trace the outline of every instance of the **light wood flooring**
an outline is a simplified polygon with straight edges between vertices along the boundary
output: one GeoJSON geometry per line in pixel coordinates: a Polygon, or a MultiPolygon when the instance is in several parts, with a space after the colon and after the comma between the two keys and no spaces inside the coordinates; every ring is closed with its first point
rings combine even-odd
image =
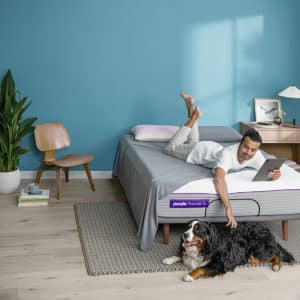
{"type": "MultiPolygon", "coordinates": [[[[183,272],[117,275],[111,275],[95,277],[87,275],[82,254],[74,217],[73,206],[74,202],[89,201],[127,201],[117,180],[95,180],[96,192],[90,190],[86,180],[72,180],[67,184],[63,183],[63,190],[64,194],[59,201],[52,197],[48,207],[36,207],[16,208],[16,194],[0,195],[0,300],[24,299],[59,300],[76,299],[123,299],[218,299],[300,299],[300,266],[285,267],[278,273],[273,272],[270,268],[266,267],[241,268],[224,276],[187,283],[182,282],[183,272]]],[[[50,188],[53,194],[55,184],[54,180],[43,180],[41,186],[45,188],[50,188]]],[[[22,181],[22,186],[26,185],[29,181],[22,181]]]]}

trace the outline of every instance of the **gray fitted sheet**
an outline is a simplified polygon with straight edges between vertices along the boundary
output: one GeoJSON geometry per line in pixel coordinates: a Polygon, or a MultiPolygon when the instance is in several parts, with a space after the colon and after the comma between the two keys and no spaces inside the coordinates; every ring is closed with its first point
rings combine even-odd
{"type": "MultiPolygon", "coordinates": [[[[212,177],[211,170],[198,165],[189,164],[178,159],[166,155],[163,150],[167,143],[149,142],[142,142],[136,141],[132,135],[124,135],[120,141],[114,164],[113,175],[118,177],[127,197],[128,201],[137,224],[141,250],[146,251],[150,250],[159,224],[167,221],[170,223],[186,222],[188,218],[200,217],[193,213],[189,216],[171,216],[164,212],[159,202],[170,195],[177,189],[188,182],[205,178],[212,177]]],[[[300,212],[299,210],[286,216],[291,218],[300,212]]],[[[225,217],[219,216],[215,221],[222,221],[225,217]]],[[[221,143],[225,146],[231,143],[221,143]]],[[[274,212],[275,217],[279,211],[274,212]]],[[[212,219],[207,216],[207,220],[212,219]]],[[[249,220],[253,220],[252,216],[249,220]]]]}

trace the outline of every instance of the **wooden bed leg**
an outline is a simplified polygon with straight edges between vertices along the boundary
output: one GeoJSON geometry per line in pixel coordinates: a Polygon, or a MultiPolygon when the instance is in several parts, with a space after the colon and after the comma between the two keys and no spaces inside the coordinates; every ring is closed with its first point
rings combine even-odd
{"type": "Polygon", "coordinates": [[[169,224],[163,224],[163,243],[167,245],[169,244],[169,240],[170,226],[169,224]]]}
{"type": "Polygon", "coordinates": [[[288,220],[282,220],[282,239],[284,240],[288,240],[288,220]]]}

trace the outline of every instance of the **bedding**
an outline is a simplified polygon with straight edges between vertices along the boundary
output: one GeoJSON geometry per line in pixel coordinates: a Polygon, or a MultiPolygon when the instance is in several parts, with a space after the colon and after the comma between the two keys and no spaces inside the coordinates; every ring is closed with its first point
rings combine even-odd
{"type": "Polygon", "coordinates": [[[136,140],[142,141],[165,142],[170,140],[179,128],[178,126],[166,125],[150,125],[144,124],[146,125],[138,125],[134,126],[131,130],[131,132],[134,136],[136,140]]]}
{"type": "MultiPolygon", "coordinates": [[[[130,206],[138,227],[138,233],[141,250],[146,251],[150,250],[159,224],[170,223],[185,223],[194,218],[201,218],[208,221],[226,221],[222,205],[215,194],[202,192],[180,191],[182,187],[198,180],[212,180],[211,170],[198,165],[193,165],[169,156],[164,153],[165,142],[150,142],[136,141],[133,135],[126,135],[121,138],[115,160],[113,174],[118,177],[127,197],[130,206]],[[179,208],[183,201],[197,206],[186,208],[179,208]],[[198,207],[209,203],[208,208],[198,207]]],[[[243,192],[237,192],[231,195],[233,209],[238,221],[266,220],[300,218],[300,206],[296,199],[300,199],[300,186],[299,189],[280,191],[252,191],[248,194],[243,192]],[[266,215],[262,215],[262,204],[257,205],[257,198],[271,206],[266,215]]],[[[231,142],[225,138],[221,144],[226,146],[239,141],[236,134],[231,142]]],[[[201,126],[198,131],[202,130],[202,138],[205,131],[201,126]]],[[[265,157],[274,157],[265,153],[265,157]]],[[[223,135],[218,128],[218,135],[223,135]]],[[[216,130],[209,128],[210,132],[216,130]]]]}
{"type": "Polygon", "coordinates": [[[241,141],[242,135],[234,129],[229,127],[221,126],[199,126],[199,141],[213,141],[221,143],[233,143],[241,141]]]}
{"type": "MultiPolygon", "coordinates": [[[[168,125],[156,125],[144,124],[140,124],[135,126],[131,129],[131,133],[135,136],[135,140],[142,141],[162,142],[166,142],[170,140],[179,128],[178,126],[168,125]]],[[[242,136],[237,131],[232,128],[221,126],[199,126],[199,141],[205,141],[228,142],[239,142],[242,136]]]]}
{"type": "MultiPolygon", "coordinates": [[[[257,174],[257,170],[247,169],[240,171],[232,172],[226,175],[227,189],[230,194],[234,193],[245,192],[249,192],[260,191],[258,192],[274,190],[275,191],[286,189],[287,190],[296,189],[300,189],[300,174],[285,164],[284,163],[280,169],[281,173],[281,177],[277,180],[265,181],[252,181],[253,177],[257,174]]],[[[186,184],[173,192],[174,194],[179,193],[196,193],[200,191],[217,195],[216,194],[212,178],[197,180],[186,184]]]]}

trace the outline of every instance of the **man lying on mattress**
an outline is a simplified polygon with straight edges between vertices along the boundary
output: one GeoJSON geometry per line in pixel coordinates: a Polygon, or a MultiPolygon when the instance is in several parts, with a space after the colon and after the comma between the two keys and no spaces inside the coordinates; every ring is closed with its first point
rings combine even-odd
{"type": "MultiPolygon", "coordinates": [[[[215,188],[224,206],[228,223],[225,225],[233,228],[237,228],[237,221],[233,215],[226,184],[225,177],[226,173],[230,170],[238,170],[246,167],[250,167],[258,170],[264,163],[265,159],[259,149],[262,139],[259,133],[253,129],[248,130],[244,135],[239,143],[225,148],[221,145],[215,142],[209,141],[199,141],[199,134],[197,120],[203,114],[198,107],[194,107],[194,99],[190,94],[182,93],[181,96],[184,100],[187,108],[188,115],[188,119],[184,125],[178,130],[169,142],[165,149],[166,153],[172,156],[183,160],[189,163],[202,165],[206,167],[212,168],[214,175],[214,182],[215,188]]],[[[281,174],[279,169],[272,171],[268,176],[275,180],[279,178],[281,174]]]]}

